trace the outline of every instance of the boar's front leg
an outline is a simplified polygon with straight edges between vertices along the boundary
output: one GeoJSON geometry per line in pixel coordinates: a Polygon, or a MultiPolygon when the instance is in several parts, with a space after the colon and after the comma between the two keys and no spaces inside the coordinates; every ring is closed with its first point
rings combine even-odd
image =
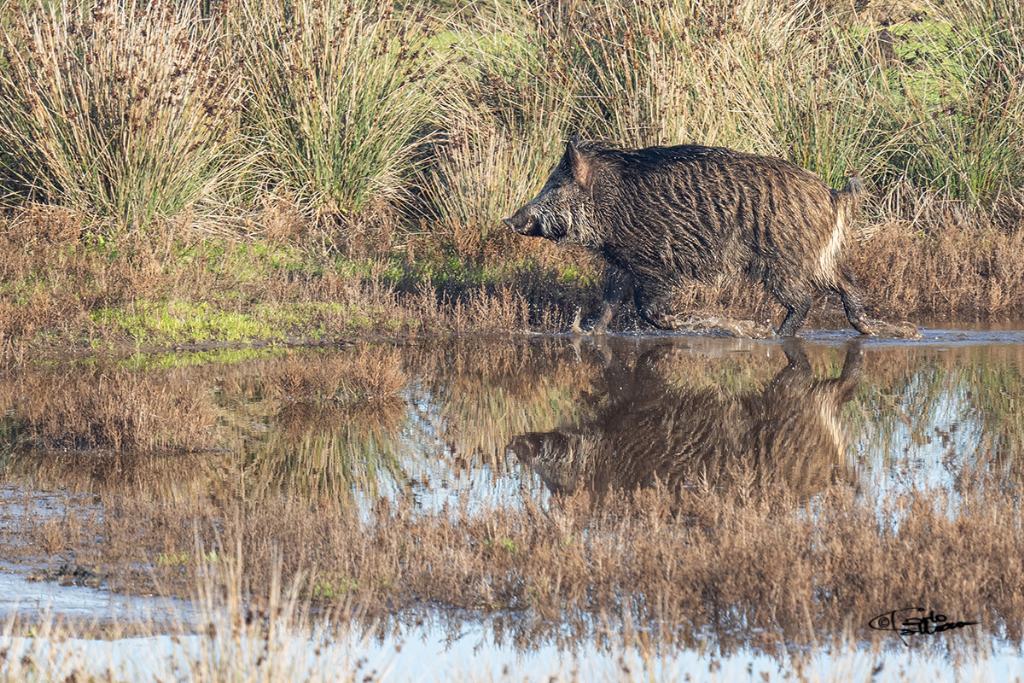
{"type": "Polygon", "coordinates": [[[633,290],[633,281],[631,275],[626,271],[612,264],[607,264],[605,270],[605,281],[601,311],[588,331],[592,334],[606,334],[609,325],[625,300],[633,290]]]}
{"type": "Polygon", "coordinates": [[[634,293],[634,297],[637,310],[640,316],[648,323],[657,328],[664,330],[672,330],[679,329],[683,322],[681,317],[672,313],[672,293],[649,289],[636,286],[634,293]]]}
{"type": "Polygon", "coordinates": [[[607,333],[608,327],[624,301],[633,290],[633,280],[631,275],[626,271],[608,262],[604,274],[605,280],[601,312],[595,317],[589,320],[585,330],[580,328],[579,321],[580,314],[577,310],[577,318],[573,325],[573,333],[578,334],[602,335],[607,333]]]}

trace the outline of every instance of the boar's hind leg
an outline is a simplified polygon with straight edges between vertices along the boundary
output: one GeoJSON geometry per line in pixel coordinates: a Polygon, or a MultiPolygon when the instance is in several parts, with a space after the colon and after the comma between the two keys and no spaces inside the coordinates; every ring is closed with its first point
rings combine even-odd
{"type": "Polygon", "coordinates": [[[803,324],[813,303],[813,297],[807,292],[790,294],[776,293],[777,297],[787,310],[787,314],[777,332],[779,337],[792,337],[803,324]]]}
{"type": "Polygon", "coordinates": [[[634,298],[637,310],[641,317],[648,323],[657,328],[664,330],[676,330],[683,324],[680,316],[673,314],[671,310],[671,293],[649,292],[639,287],[634,287],[634,298]]]}
{"type": "Polygon", "coordinates": [[[846,316],[851,325],[861,334],[870,335],[873,331],[864,312],[857,285],[851,273],[845,267],[840,274],[840,282],[835,288],[842,301],[846,316]]]}

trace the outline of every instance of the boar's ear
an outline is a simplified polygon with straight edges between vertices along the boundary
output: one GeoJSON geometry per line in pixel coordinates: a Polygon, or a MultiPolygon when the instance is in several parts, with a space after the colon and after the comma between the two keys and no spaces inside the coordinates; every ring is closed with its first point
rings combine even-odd
{"type": "Polygon", "coordinates": [[[565,152],[565,158],[569,169],[572,174],[575,181],[584,187],[588,187],[591,179],[592,163],[590,159],[588,159],[583,151],[579,149],[579,137],[573,134],[568,141],[565,152]]]}

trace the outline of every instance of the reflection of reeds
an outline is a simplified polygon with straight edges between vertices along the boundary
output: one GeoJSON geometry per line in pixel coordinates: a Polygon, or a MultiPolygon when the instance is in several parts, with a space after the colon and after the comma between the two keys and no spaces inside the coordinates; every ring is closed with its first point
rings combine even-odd
{"type": "Polygon", "coordinates": [[[245,457],[246,496],[257,500],[276,491],[285,491],[313,502],[325,497],[347,500],[356,490],[376,497],[382,479],[401,480],[402,460],[398,438],[406,413],[404,403],[396,399],[357,409],[313,404],[293,404],[285,407],[269,425],[265,437],[247,443],[245,457]]]}
{"type": "Polygon", "coordinates": [[[380,476],[398,477],[397,436],[406,414],[399,393],[407,382],[395,348],[363,346],[331,354],[317,352],[297,353],[230,364],[171,368],[149,367],[136,358],[129,364],[75,365],[11,373],[0,387],[0,409],[11,413],[3,422],[3,447],[18,454],[7,467],[8,476],[27,476],[35,483],[72,489],[111,491],[128,484],[150,492],[154,499],[191,500],[204,505],[217,495],[226,500],[264,495],[268,491],[292,490],[306,497],[349,497],[355,489],[374,490],[380,476]]]}
{"type": "Polygon", "coordinates": [[[356,489],[374,493],[382,477],[401,478],[397,441],[407,410],[400,394],[408,381],[397,349],[385,346],[361,345],[354,348],[331,352],[316,351],[290,354],[282,358],[232,368],[220,378],[221,400],[229,410],[244,468],[246,495],[251,499],[283,490],[314,499],[324,496],[347,500],[356,489]]]}
{"type": "Polygon", "coordinates": [[[1018,399],[1024,391],[1024,377],[1021,373],[1024,352],[1014,347],[993,345],[938,352],[907,347],[889,349],[878,355],[868,352],[865,372],[868,377],[846,414],[851,423],[851,434],[859,435],[860,447],[867,452],[882,454],[884,463],[898,454],[897,439],[905,438],[908,444],[922,444],[938,440],[944,451],[955,452],[978,463],[1000,464],[1016,478],[1024,474],[1023,449],[1024,425],[1018,399]],[[974,434],[976,438],[957,436],[965,431],[974,434]]]}
{"type": "Polygon", "coordinates": [[[294,353],[272,361],[238,367],[226,375],[220,384],[226,394],[242,394],[257,399],[279,400],[289,402],[323,402],[347,405],[391,400],[403,389],[407,380],[402,372],[400,355],[396,349],[364,344],[354,348],[331,352],[294,353]]]}
{"type": "MultiPolygon", "coordinates": [[[[265,587],[278,556],[286,579],[306,571],[317,600],[357,603],[371,613],[427,602],[484,610],[529,610],[541,618],[536,635],[587,631],[598,614],[656,625],[652,637],[688,642],[715,633],[726,646],[772,647],[780,642],[765,634],[804,644],[836,633],[848,618],[861,623],[912,595],[958,618],[981,620],[985,634],[1005,627],[1010,638],[1020,638],[1023,568],[1010,559],[1024,555],[1020,502],[996,471],[959,481],[955,509],[943,504],[946,491],[911,491],[881,500],[857,494],[845,481],[833,486],[817,461],[803,462],[799,443],[789,450],[804,479],[769,463],[727,462],[715,483],[677,487],[655,484],[631,494],[612,489],[599,499],[581,490],[546,506],[527,493],[519,506],[479,507],[473,492],[454,493],[444,510],[425,509],[412,491],[397,486],[384,497],[378,483],[398,480],[415,444],[405,444],[410,403],[438,421],[438,442],[454,446],[431,457],[463,459],[472,468],[491,463],[515,434],[576,426],[617,408],[609,397],[619,375],[595,341],[576,350],[563,341],[510,342],[493,339],[473,344],[350,347],[336,352],[295,352],[228,365],[149,371],[146,388],[194,386],[218,419],[210,434],[224,452],[177,455],[20,453],[4,471],[5,481],[98,494],[98,514],[73,514],[20,522],[16,552],[9,534],[0,538],[13,557],[59,549],[102,570],[119,589],[161,589],[187,594],[201,566],[192,550],[197,532],[205,545],[241,546],[245,579],[265,587]],[[351,505],[353,488],[369,492],[367,505],[351,505]],[[353,390],[353,378],[373,389],[353,390]]],[[[1021,381],[1019,351],[999,348],[933,351],[912,346],[882,349],[866,346],[859,390],[843,416],[848,437],[862,440],[909,426],[921,432],[952,393],[965,398],[971,414],[952,417],[993,436],[994,448],[1016,463],[1019,422],[1013,418],[1021,381]]],[[[797,404],[769,387],[783,363],[779,347],[758,347],[764,354],[713,356],[711,346],[664,355],[648,367],[662,384],[651,405],[639,405],[651,391],[636,387],[633,413],[659,417],[668,405],[720,406],[712,417],[746,409],[755,439],[770,439],[781,422],[796,423],[818,397],[797,404]]],[[[2,402],[22,428],[60,437],[43,429],[76,404],[93,411],[88,385],[114,371],[79,368],[72,399],[24,414],[13,386],[54,387],[54,369],[19,375],[5,385],[2,402]]],[[[840,350],[807,348],[815,378],[835,378],[842,366],[840,350]]],[[[612,339],[614,357],[635,368],[645,344],[612,339]]],[[[634,419],[640,437],[655,431],[634,419]]],[[[875,452],[892,443],[870,443],[875,452]]]]}
{"type": "Polygon", "coordinates": [[[181,371],[141,373],[111,367],[101,369],[59,368],[34,372],[8,374],[0,384],[0,406],[12,413],[22,439],[44,448],[81,449],[106,448],[115,450],[198,449],[210,446],[209,439],[216,417],[208,386],[191,382],[187,374],[181,371]]]}
{"type": "Polygon", "coordinates": [[[562,422],[571,420],[586,407],[581,399],[592,383],[595,368],[593,362],[572,362],[571,349],[558,342],[512,343],[494,341],[490,344],[457,343],[441,352],[421,350],[409,354],[410,367],[418,375],[436,414],[429,415],[455,455],[467,458],[481,458],[492,465],[502,462],[506,445],[512,436],[527,431],[553,427],[562,422]]]}

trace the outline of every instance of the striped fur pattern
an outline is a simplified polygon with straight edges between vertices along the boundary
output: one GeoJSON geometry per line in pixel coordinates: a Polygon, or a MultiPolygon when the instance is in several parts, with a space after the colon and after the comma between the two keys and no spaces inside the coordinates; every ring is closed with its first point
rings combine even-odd
{"type": "Polygon", "coordinates": [[[631,150],[571,141],[540,194],[504,222],[519,234],[586,246],[602,255],[614,271],[621,273],[606,290],[606,308],[598,324],[605,324],[631,289],[639,313],[649,323],[664,330],[678,327],[682,318],[671,309],[671,298],[681,282],[688,279],[706,282],[742,274],[762,284],[788,312],[777,333],[792,337],[804,321],[816,295],[833,291],[841,297],[849,323],[862,334],[872,333],[853,279],[844,264],[844,248],[857,238],[850,229],[862,187],[854,177],[842,191],[830,190],[816,175],[782,160],[718,148],[692,145],[631,150]]]}

